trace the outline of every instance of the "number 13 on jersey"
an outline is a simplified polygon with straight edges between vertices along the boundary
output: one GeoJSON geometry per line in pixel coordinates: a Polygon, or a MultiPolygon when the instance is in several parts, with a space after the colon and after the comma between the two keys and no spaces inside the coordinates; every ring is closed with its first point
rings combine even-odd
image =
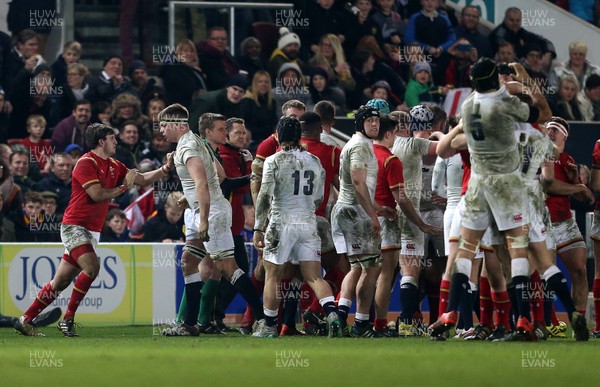
{"type": "MultiPolygon", "coordinates": [[[[305,170],[303,174],[303,178],[305,179],[305,184],[302,185],[302,193],[305,195],[312,195],[314,187],[313,181],[315,176],[314,171],[310,170],[305,170]]],[[[294,195],[299,195],[300,193],[301,181],[300,183],[301,175],[301,171],[296,169],[292,176],[294,180],[294,195]]]]}

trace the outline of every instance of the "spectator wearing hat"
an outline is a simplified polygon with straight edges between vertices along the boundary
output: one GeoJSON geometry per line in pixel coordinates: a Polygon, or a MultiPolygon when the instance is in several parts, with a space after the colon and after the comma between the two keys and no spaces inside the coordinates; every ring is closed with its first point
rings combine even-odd
{"type": "Polygon", "coordinates": [[[59,91],[57,87],[52,85],[52,81],[50,67],[44,63],[40,63],[31,67],[29,59],[25,66],[16,76],[14,80],[11,100],[13,108],[9,118],[8,131],[10,137],[21,139],[27,136],[26,127],[26,120],[32,114],[37,114],[43,116],[46,120],[49,127],[53,127],[57,123],[51,120],[51,101],[49,97],[59,91]]]}
{"type": "Polygon", "coordinates": [[[290,32],[288,28],[282,26],[279,30],[280,37],[278,41],[277,49],[275,49],[271,55],[268,65],[268,70],[273,80],[278,78],[280,68],[287,63],[292,63],[301,68],[303,65],[299,57],[301,42],[299,37],[296,33],[290,32]]]}
{"type": "Polygon", "coordinates": [[[600,121],[600,75],[594,73],[587,77],[584,89],[579,93],[577,97],[583,118],[584,121],[600,121]]]}
{"type": "Polygon", "coordinates": [[[430,64],[426,62],[418,62],[413,68],[413,78],[409,81],[405,95],[405,102],[408,107],[412,107],[420,104],[423,102],[427,102],[440,103],[443,95],[447,94],[447,88],[444,87],[439,89],[433,83],[430,64]]]}
{"type": "Polygon", "coordinates": [[[56,196],[57,212],[64,213],[65,210],[69,202],[72,190],[71,183],[71,175],[74,164],[73,165],[73,160],[69,154],[61,152],[53,155],[50,159],[50,170],[49,174],[32,187],[37,192],[46,191],[53,192],[56,196]]]}
{"type": "Polygon", "coordinates": [[[90,102],[84,99],[76,102],[71,115],[58,123],[54,129],[51,140],[53,145],[56,147],[55,151],[60,152],[64,151],[69,144],[78,144],[83,150],[87,149],[84,143],[83,132],[87,126],[91,123],[91,106],[90,102]]]}
{"type": "Polygon", "coordinates": [[[250,36],[241,41],[241,51],[242,55],[237,59],[241,69],[248,73],[248,79],[253,79],[254,75],[257,71],[266,70],[268,65],[261,55],[262,51],[262,46],[259,40],[255,36],[250,36]]]}
{"type": "Polygon", "coordinates": [[[600,74],[600,67],[592,64],[586,59],[588,48],[586,41],[576,41],[570,43],[568,47],[569,55],[569,60],[563,63],[558,64],[550,71],[549,80],[550,86],[557,87],[560,80],[567,75],[571,75],[576,77],[580,85],[584,86],[588,78],[591,74],[600,74]]]}
{"type": "Polygon", "coordinates": [[[103,71],[97,76],[91,78],[90,83],[95,92],[99,100],[110,102],[122,93],[131,91],[131,84],[123,75],[123,58],[119,55],[110,55],[103,61],[103,71]]]}
{"type": "Polygon", "coordinates": [[[152,127],[150,119],[142,113],[141,101],[133,94],[128,92],[118,95],[112,102],[112,115],[110,121],[113,128],[121,128],[126,121],[134,121],[139,131],[140,138],[147,141],[151,138],[152,127]]]}
{"type": "Polygon", "coordinates": [[[276,107],[276,111],[280,111],[284,103],[289,100],[298,100],[305,104],[306,106],[313,105],[308,87],[305,82],[304,76],[301,69],[297,64],[291,62],[289,63],[284,63],[279,69],[275,82],[275,86],[272,90],[272,92],[276,107]]]}
{"type": "Polygon", "coordinates": [[[241,102],[248,87],[248,81],[246,77],[240,74],[229,78],[224,89],[211,91],[204,94],[192,102],[190,110],[189,123],[191,131],[197,132],[199,118],[202,114],[207,112],[221,114],[227,117],[243,117],[241,102]]]}
{"type": "Polygon", "coordinates": [[[191,105],[192,100],[199,97],[207,91],[207,82],[206,75],[201,67],[194,43],[188,39],[183,39],[177,45],[175,51],[175,57],[170,61],[164,64],[161,69],[160,73],[166,92],[167,101],[169,104],[180,103],[189,109],[191,105]]]}
{"type": "Polygon", "coordinates": [[[371,94],[374,99],[381,99],[388,103],[389,106],[399,109],[403,102],[402,100],[395,95],[392,91],[388,81],[381,80],[376,82],[371,85],[371,94]]]}
{"type": "Polygon", "coordinates": [[[166,93],[162,85],[162,81],[154,76],[150,77],[147,72],[147,68],[144,62],[140,60],[134,60],[129,68],[129,76],[132,88],[132,93],[140,99],[142,106],[146,106],[149,101],[154,98],[165,98],[166,93]]]}
{"type": "Polygon", "coordinates": [[[317,103],[324,100],[328,100],[334,103],[337,112],[341,115],[345,115],[346,109],[345,93],[338,87],[330,85],[329,76],[328,72],[321,67],[315,67],[311,72],[310,77],[309,90],[312,104],[306,106],[309,111],[317,103]]]}
{"type": "Polygon", "coordinates": [[[77,144],[70,144],[65,148],[64,153],[65,153],[71,156],[73,163],[74,166],[76,163],[83,153],[83,148],[77,144]]]}
{"type": "Polygon", "coordinates": [[[222,27],[214,27],[209,29],[207,36],[207,40],[199,43],[196,48],[198,53],[199,59],[203,70],[206,75],[206,84],[209,91],[219,90],[226,86],[229,78],[239,73],[239,65],[227,49],[228,41],[228,32],[222,27]]]}

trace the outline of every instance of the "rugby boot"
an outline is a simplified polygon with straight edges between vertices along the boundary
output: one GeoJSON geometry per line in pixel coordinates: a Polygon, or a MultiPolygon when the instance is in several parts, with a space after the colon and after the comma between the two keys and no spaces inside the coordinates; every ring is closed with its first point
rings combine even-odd
{"type": "Polygon", "coordinates": [[[17,332],[18,333],[25,336],[45,336],[45,335],[37,331],[37,330],[33,325],[26,321],[24,316],[22,316],[15,322],[14,327],[17,332]]]}

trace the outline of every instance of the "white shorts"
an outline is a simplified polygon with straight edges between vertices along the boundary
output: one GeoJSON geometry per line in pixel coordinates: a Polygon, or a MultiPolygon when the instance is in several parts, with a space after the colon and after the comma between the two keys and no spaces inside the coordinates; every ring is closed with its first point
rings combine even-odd
{"type": "Polygon", "coordinates": [[[547,248],[550,249],[555,249],[556,246],[552,237],[550,237],[549,232],[552,227],[550,221],[550,216],[549,211],[545,203],[545,197],[541,186],[537,181],[532,185],[527,184],[527,191],[530,197],[529,203],[529,217],[530,221],[529,230],[529,240],[534,243],[541,242],[546,242],[547,248]]]}
{"type": "MultiPolygon", "coordinates": [[[[460,231],[463,217],[465,209],[465,201],[463,196],[457,205],[453,212],[454,212],[452,219],[451,225],[449,229],[448,236],[446,240],[448,244],[448,252],[449,250],[449,243],[457,243],[460,235],[460,231]]],[[[480,248],[474,259],[482,259],[484,254],[480,248]]],[[[487,229],[482,239],[482,243],[488,233],[487,229]]],[[[444,229],[444,233],[446,234],[446,229],[444,229]]]]}
{"type": "Polygon", "coordinates": [[[321,216],[316,216],[317,229],[318,235],[321,241],[321,245],[320,248],[321,254],[326,254],[330,252],[335,250],[335,247],[332,236],[331,226],[328,220],[321,216]]]}
{"type": "Polygon", "coordinates": [[[574,218],[572,218],[562,222],[552,223],[552,227],[548,234],[551,236],[555,244],[557,253],[559,253],[578,248],[587,249],[583,238],[574,218]]]}
{"type": "MultiPolygon", "coordinates": [[[[424,248],[425,238],[424,233],[400,211],[401,241],[401,249],[400,254],[403,255],[425,257],[425,246],[424,248]]],[[[418,215],[422,216],[419,210],[415,209],[418,215]]]]}
{"type": "Polygon", "coordinates": [[[290,214],[286,214],[285,221],[276,217],[272,217],[265,233],[265,247],[263,250],[263,259],[277,265],[282,265],[289,262],[293,264],[308,261],[320,261],[321,257],[321,242],[317,230],[317,222],[313,216],[307,216],[303,214],[296,217],[290,214]]]}
{"type": "Polygon", "coordinates": [[[453,221],[453,218],[457,212],[458,203],[457,206],[447,207],[444,213],[443,221],[444,239],[444,249],[447,254],[450,250],[450,237],[451,229],[453,221]]]}
{"type": "Polygon", "coordinates": [[[91,244],[94,249],[94,251],[99,242],[100,236],[100,232],[91,231],[81,226],[75,225],[69,225],[61,224],[60,232],[61,240],[65,247],[69,253],[73,248],[86,244],[91,244]]]}
{"type": "Polygon", "coordinates": [[[509,174],[482,176],[472,173],[469,183],[469,187],[465,195],[465,211],[462,221],[463,226],[473,230],[485,230],[495,221],[500,231],[518,228],[529,223],[525,187],[519,170],[509,174]]]}
{"type": "MultiPolygon", "coordinates": [[[[208,229],[209,241],[204,242],[205,249],[210,255],[211,259],[216,260],[233,257],[234,247],[233,236],[231,232],[232,218],[232,211],[230,202],[223,198],[210,203],[210,209],[208,219],[208,229]]],[[[199,208],[194,210],[186,209],[184,216],[184,221],[186,229],[186,240],[196,240],[200,239],[198,232],[200,220],[199,208]]]]}
{"type": "Polygon", "coordinates": [[[357,204],[352,205],[338,202],[333,206],[331,222],[333,239],[336,249],[339,254],[347,254],[348,256],[361,255],[379,255],[381,251],[381,241],[380,237],[373,237],[371,220],[361,205],[357,204]]]}
{"type": "Polygon", "coordinates": [[[398,219],[394,220],[390,220],[385,217],[379,216],[378,219],[381,226],[381,251],[388,251],[399,250],[401,247],[401,239],[400,224],[398,219]]]}
{"type": "MultiPolygon", "coordinates": [[[[445,249],[444,236],[440,235],[424,234],[424,250],[425,256],[429,256],[429,250],[430,244],[434,251],[435,256],[440,257],[446,256],[448,250],[445,249]]],[[[444,214],[443,210],[439,209],[435,209],[427,211],[422,211],[421,214],[422,219],[425,223],[442,228],[444,225],[444,214]]]]}
{"type": "Polygon", "coordinates": [[[594,209],[592,224],[590,232],[590,237],[593,241],[594,240],[600,241],[600,211],[594,209]]]}

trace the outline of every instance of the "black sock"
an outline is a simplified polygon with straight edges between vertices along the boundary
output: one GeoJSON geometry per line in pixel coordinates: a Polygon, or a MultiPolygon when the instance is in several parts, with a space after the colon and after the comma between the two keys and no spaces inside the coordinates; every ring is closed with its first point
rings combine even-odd
{"type": "Polygon", "coordinates": [[[416,310],[415,306],[418,305],[418,288],[413,284],[408,282],[401,285],[400,292],[400,298],[402,310],[400,316],[400,320],[406,324],[412,325],[413,320],[413,316],[416,310]]]}
{"type": "Polygon", "coordinates": [[[270,327],[275,326],[277,325],[277,321],[278,317],[277,316],[273,317],[265,316],[266,325],[270,327]]]}
{"type": "Polygon", "coordinates": [[[462,293],[460,300],[460,316],[462,317],[463,325],[462,329],[469,329],[473,327],[473,296],[471,288],[469,283],[467,280],[466,287],[459,289],[462,293]]]}
{"type": "MultiPolygon", "coordinates": [[[[563,305],[570,319],[572,315],[576,310],[567,282],[564,276],[560,271],[551,276],[547,281],[543,281],[546,289],[555,293],[563,305]]],[[[549,317],[551,323],[550,313],[551,315],[552,300],[550,300],[549,317]]]]}
{"type": "MultiPolygon", "coordinates": [[[[339,317],[339,313],[334,302],[331,301],[326,303],[322,306],[325,312],[326,317],[327,316],[331,313],[334,312],[338,313],[338,315],[339,317]]],[[[347,317],[347,314],[346,315],[347,317]]]]}
{"type": "Polygon", "coordinates": [[[338,315],[341,321],[346,321],[349,313],[349,306],[345,305],[338,305],[338,315]]]}
{"type": "MultiPolygon", "coordinates": [[[[467,275],[460,273],[454,273],[451,278],[450,290],[449,297],[448,306],[446,312],[457,311],[459,307],[459,304],[463,295],[468,288],[470,290],[469,282],[469,278],[467,275]]],[[[468,297],[471,297],[470,293],[468,297]]]]}
{"type": "Polygon", "coordinates": [[[249,305],[253,311],[255,316],[256,320],[260,320],[265,318],[263,309],[263,305],[255,289],[247,275],[243,274],[244,275],[239,276],[233,285],[242,296],[249,305]]]}
{"type": "Polygon", "coordinates": [[[553,302],[554,300],[548,297],[547,298],[547,294],[544,294],[544,318],[546,326],[551,326],[552,324],[552,318],[551,318],[553,302]]]}
{"type": "Polygon", "coordinates": [[[479,322],[481,320],[480,313],[480,293],[478,288],[476,291],[472,291],[473,309],[479,322]]]}
{"type": "MultiPolygon", "coordinates": [[[[296,317],[298,306],[298,300],[292,296],[288,295],[284,301],[283,320],[283,324],[284,324],[291,328],[296,326],[296,317]]],[[[295,291],[291,291],[287,293],[292,293],[295,291]]]]}
{"type": "Polygon", "coordinates": [[[189,326],[193,326],[197,324],[198,316],[199,312],[201,295],[201,291],[203,286],[203,281],[196,282],[185,284],[186,301],[188,306],[187,310],[187,314],[185,317],[184,323],[189,326]]]}
{"type": "Polygon", "coordinates": [[[517,305],[518,317],[525,317],[531,322],[530,309],[530,300],[528,296],[529,282],[529,276],[516,276],[511,279],[515,289],[515,297],[517,305]]]}
{"type": "Polygon", "coordinates": [[[355,320],[355,326],[359,328],[364,328],[368,326],[369,322],[368,320],[362,321],[364,320],[355,320]]]}
{"type": "Polygon", "coordinates": [[[518,316],[516,292],[513,282],[510,282],[507,286],[507,290],[511,304],[511,312],[510,310],[511,315],[509,320],[511,326],[511,330],[515,330],[516,319],[518,316]]]}

